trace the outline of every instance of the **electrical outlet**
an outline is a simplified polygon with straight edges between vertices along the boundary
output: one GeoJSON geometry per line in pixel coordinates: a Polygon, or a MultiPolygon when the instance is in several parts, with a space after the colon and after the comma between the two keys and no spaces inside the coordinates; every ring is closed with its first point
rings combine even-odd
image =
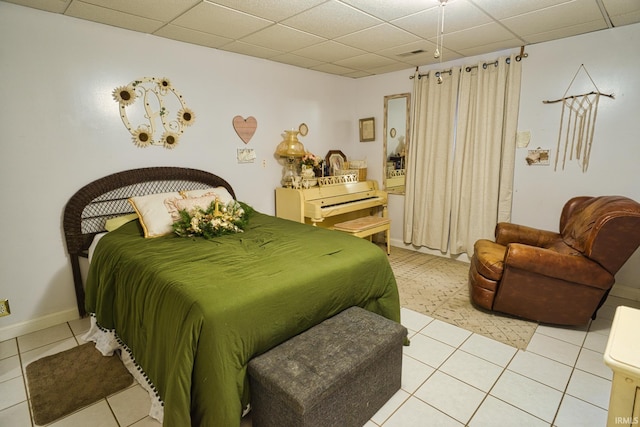
{"type": "Polygon", "coordinates": [[[266,168],[267,164],[267,163],[266,159],[263,159],[262,162],[262,167],[265,168],[266,168]]]}
{"type": "Polygon", "coordinates": [[[10,313],[9,301],[6,299],[4,300],[0,300],[0,317],[6,316],[10,315],[11,311],[10,313]]]}

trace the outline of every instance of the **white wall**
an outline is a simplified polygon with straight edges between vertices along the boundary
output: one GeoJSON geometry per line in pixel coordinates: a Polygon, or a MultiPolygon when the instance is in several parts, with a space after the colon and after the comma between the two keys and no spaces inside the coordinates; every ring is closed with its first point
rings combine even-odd
{"type": "MultiPolygon", "coordinates": [[[[369,178],[380,181],[382,174],[382,128],[383,96],[412,91],[411,70],[353,80],[146,35],[0,2],[0,124],[4,134],[0,146],[1,197],[8,203],[1,218],[0,299],[9,298],[13,315],[0,318],[0,340],[77,317],[75,296],[61,228],[61,218],[66,201],[82,185],[107,174],[136,167],[171,165],[200,168],[220,174],[235,187],[238,198],[266,213],[274,213],[273,190],[279,184],[282,166],[272,154],[283,130],[307,122],[310,132],[302,141],[311,152],[322,155],[331,149],[339,149],[352,159],[367,159],[369,178]],[[114,88],[145,76],[168,77],[197,115],[195,124],[182,135],[180,145],[171,151],[160,147],[135,148],[121,121],[111,93],[114,88]],[[257,117],[258,130],[247,147],[236,135],[230,122],[235,115],[257,117]],[[358,143],[358,119],[373,116],[376,120],[376,141],[358,143]],[[255,148],[258,160],[252,164],[236,164],[236,148],[255,148]]],[[[640,99],[637,50],[640,24],[526,48],[530,57],[524,61],[520,129],[533,132],[531,146],[554,147],[560,113],[557,108],[541,104],[541,100],[561,97],[579,65],[584,62],[602,92],[615,92],[616,100],[602,99],[590,169],[584,174],[568,169],[554,173],[551,167],[529,167],[524,164],[525,149],[517,152],[513,221],[555,229],[561,204],[571,195],[617,193],[640,199],[635,171],[640,149],[636,137],[640,132],[637,116],[640,99]]],[[[393,242],[401,244],[403,196],[389,195],[393,242]]],[[[637,257],[618,274],[618,281],[632,287],[640,283],[637,257]]],[[[477,57],[455,62],[469,65],[481,59],[477,57]]],[[[484,56],[490,60],[503,53],[484,56]]]]}
{"type": "Polygon", "coordinates": [[[308,124],[310,134],[301,139],[307,149],[324,156],[329,149],[338,147],[347,152],[350,141],[358,139],[357,122],[350,121],[353,80],[226,52],[187,44],[0,2],[0,126],[2,133],[0,160],[1,198],[9,203],[3,211],[0,229],[2,252],[0,259],[0,299],[9,298],[12,312],[10,316],[0,318],[0,340],[32,329],[74,318],[77,314],[72,278],[61,229],[61,219],[65,203],[76,190],[98,177],[130,168],[162,165],[193,167],[214,172],[228,180],[234,187],[237,197],[265,213],[274,214],[274,189],[280,182],[282,165],[273,153],[285,129],[297,128],[302,121],[308,124]],[[168,77],[197,116],[195,123],[185,131],[176,149],[168,150],[161,147],[136,148],[119,116],[118,105],[112,98],[112,90],[139,77],[168,77]],[[258,122],[257,132],[247,146],[242,142],[232,127],[232,118],[237,115],[255,117],[258,122]],[[236,149],[246,147],[256,149],[257,159],[254,164],[237,164],[236,149]]]}

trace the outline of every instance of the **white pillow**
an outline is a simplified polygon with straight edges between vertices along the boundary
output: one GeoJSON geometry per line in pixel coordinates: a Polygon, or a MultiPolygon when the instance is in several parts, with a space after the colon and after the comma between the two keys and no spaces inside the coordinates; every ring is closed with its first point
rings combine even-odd
{"type": "Polygon", "coordinates": [[[209,193],[199,197],[190,197],[182,199],[174,198],[170,198],[165,201],[165,204],[174,222],[180,219],[179,211],[182,210],[189,212],[196,208],[206,211],[210,207],[212,202],[215,202],[218,196],[213,193],[209,193]]]}
{"type": "Polygon", "coordinates": [[[232,196],[229,192],[225,187],[220,186],[218,187],[213,187],[205,189],[184,191],[179,193],[185,198],[189,198],[200,197],[213,194],[218,198],[220,202],[226,205],[231,201],[234,200],[232,196]]]}
{"type": "Polygon", "coordinates": [[[137,213],[141,224],[144,230],[145,238],[156,237],[173,233],[172,223],[174,222],[170,213],[165,204],[165,200],[174,198],[181,199],[182,197],[179,192],[171,192],[167,193],[161,193],[143,196],[138,196],[129,198],[129,202],[137,213]]]}

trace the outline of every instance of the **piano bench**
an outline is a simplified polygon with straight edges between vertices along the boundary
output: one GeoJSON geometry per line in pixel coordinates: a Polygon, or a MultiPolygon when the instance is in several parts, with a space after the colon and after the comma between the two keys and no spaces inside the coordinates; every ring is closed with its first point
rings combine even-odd
{"type": "Polygon", "coordinates": [[[373,235],[380,232],[385,232],[385,236],[387,248],[387,254],[390,254],[390,219],[388,218],[375,216],[368,216],[334,224],[333,229],[339,231],[348,233],[357,237],[363,238],[368,237],[371,241],[373,235]]]}

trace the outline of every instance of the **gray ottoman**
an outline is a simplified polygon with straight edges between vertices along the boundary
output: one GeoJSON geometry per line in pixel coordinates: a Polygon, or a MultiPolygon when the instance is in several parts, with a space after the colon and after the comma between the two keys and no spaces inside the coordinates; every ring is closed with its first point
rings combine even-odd
{"type": "Polygon", "coordinates": [[[402,325],[358,307],[352,307],[253,359],[248,366],[251,388],[252,421],[254,427],[361,427],[375,414],[401,386],[402,350],[407,331],[402,325]]]}

